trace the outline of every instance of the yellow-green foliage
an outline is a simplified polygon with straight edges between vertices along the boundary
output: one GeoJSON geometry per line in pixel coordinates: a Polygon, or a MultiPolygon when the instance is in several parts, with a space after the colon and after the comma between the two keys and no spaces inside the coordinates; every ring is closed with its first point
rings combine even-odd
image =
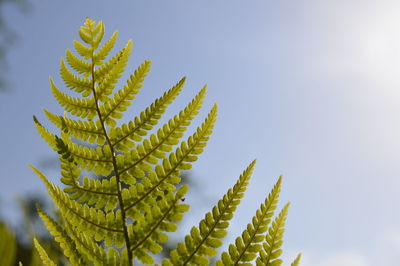
{"type": "MultiPolygon", "coordinates": [[[[71,96],[59,90],[50,77],[50,88],[56,99],[66,112],[62,116],[44,110],[46,116],[60,131],[59,136],[50,132],[34,117],[36,128],[45,141],[59,154],[61,170],[61,182],[66,186],[62,189],[53,183],[35,167],[31,166],[47,187],[49,194],[59,209],[63,220],[58,223],[38,207],[40,216],[72,265],[132,265],[135,260],[145,264],[154,264],[153,254],[161,252],[163,244],[169,239],[166,233],[177,231],[177,224],[190,207],[182,201],[189,187],[181,184],[181,170],[187,170],[203,151],[212,132],[217,114],[217,105],[210,110],[203,123],[185,140],[181,140],[190,123],[199,112],[206,93],[206,87],[202,88],[189,104],[163,125],[153,130],[166,109],[180,93],[185,83],[184,77],[128,123],[118,123],[142,86],[151,66],[151,61],[144,61],[133,73],[119,90],[113,92],[127,64],[132,47],[131,41],[114,56],[108,56],[117,40],[118,32],[114,33],[109,40],[101,44],[104,36],[104,24],[88,18],[79,30],[80,41],[73,41],[77,56],[67,48],[65,57],[60,64],[60,74],[67,88],[80,95],[71,96]],[[100,175],[101,179],[84,176],[85,171],[100,175]]],[[[255,165],[255,160],[240,176],[236,183],[190,232],[162,262],[163,265],[208,265],[210,257],[217,256],[217,248],[221,246],[234,212],[244,194],[255,165]]],[[[259,265],[279,265],[284,225],[288,209],[287,204],[270,227],[270,222],[277,206],[281,183],[281,178],[244,231],[221,257],[216,265],[234,265],[255,262],[259,265]]],[[[45,265],[55,264],[35,239],[35,245],[45,265]]],[[[299,256],[293,265],[297,265],[299,256]]]]}
{"type": "Polygon", "coordinates": [[[15,257],[16,256],[17,244],[16,239],[14,234],[4,223],[0,222],[0,265],[9,266],[10,266],[14,265],[15,257]]]}

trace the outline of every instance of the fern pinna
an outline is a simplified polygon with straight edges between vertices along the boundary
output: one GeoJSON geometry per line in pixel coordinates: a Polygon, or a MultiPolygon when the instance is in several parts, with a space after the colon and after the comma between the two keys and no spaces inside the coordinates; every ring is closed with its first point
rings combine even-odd
{"type": "MultiPolygon", "coordinates": [[[[67,111],[62,117],[45,110],[45,116],[61,130],[59,135],[52,134],[34,117],[36,127],[41,136],[58,153],[61,167],[61,182],[67,186],[63,189],[53,183],[38,170],[31,166],[45,184],[51,197],[61,213],[62,221],[56,221],[39,207],[38,211],[46,226],[59,244],[72,265],[133,265],[135,260],[145,264],[154,264],[153,254],[159,253],[168,238],[166,233],[176,231],[178,223],[190,207],[181,200],[188,191],[187,185],[181,185],[180,171],[190,169],[192,162],[196,161],[206,145],[216,121],[217,105],[211,109],[204,121],[191,136],[184,141],[180,140],[202,105],[206,92],[206,87],[202,88],[189,104],[155,132],[154,127],[166,109],[180,93],[185,82],[183,78],[156,100],[129,123],[118,124],[116,120],[121,118],[135,97],[150,69],[151,61],[144,61],[133,73],[122,88],[114,92],[117,83],[127,64],[132,46],[131,41],[112,57],[108,57],[117,39],[117,31],[101,45],[104,35],[104,24],[87,18],[84,24],[79,30],[80,41],[73,42],[77,55],[66,49],[66,58],[61,60],[60,74],[66,86],[82,96],[71,96],[59,90],[51,78],[50,88],[59,104],[67,111]],[[83,176],[89,171],[101,178],[83,176]]],[[[208,265],[210,257],[217,255],[217,248],[222,245],[221,239],[226,235],[229,222],[247,187],[255,162],[252,162],[239,178],[237,182],[190,232],[162,262],[163,265],[208,265]]],[[[270,221],[276,208],[281,182],[281,178],[242,234],[217,261],[217,265],[235,265],[250,264],[254,259],[258,265],[281,265],[279,258],[281,250],[283,227],[287,212],[287,205],[270,227],[270,221]]],[[[55,265],[38,242],[34,242],[45,265],[55,265]]]]}

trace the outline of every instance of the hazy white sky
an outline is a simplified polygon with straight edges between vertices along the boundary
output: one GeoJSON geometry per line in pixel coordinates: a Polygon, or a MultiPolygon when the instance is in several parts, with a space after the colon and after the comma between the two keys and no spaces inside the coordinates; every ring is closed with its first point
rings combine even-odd
{"type": "MultiPolygon", "coordinates": [[[[183,76],[188,76],[186,88],[166,116],[171,115],[186,104],[204,84],[208,84],[209,90],[204,110],[196,121],[200,122],[214,102],[219,102],[219,116],[215,132],[205,152],[193,168],[192,175],[201,188],[200,193],[208,197],[189,196],[187,200],[192,206],[189,220],[195,223],[228,188],[252,159],[258,159],[251,185],[232,225],[231,240],[244,228],[280,174],[284,176],[281,202],[291,201],[284,250],[290,260],[298,250],[304,253],[304,266],[347,265],[351,266],[398,265],[400,260],[400,214],[398,210],[400,179],[400,5],[397,1],[237,1],[122,1],[117,3],[102,1],[43,1],[34,2],[31,15],[21,15],[12,8],[6,9],[6,18],[20,37],[19,44],[11,50],[8,58],[11,68],[8,74],[12,87],[11,92],[0,94],[1,147],[0,162],[3,173],[1,187],[2,211],[12,218],[15,207],[12,196],[32,191],[44,191],[43,186],[25,164],[32,163],[39,166],[54,155],[36,133],[31,118],[34,113],[43,121],[42,107],[61,113],[49,90],[48,75],[53,76],[60,88],[62,83],[58,75],[59,60],[77,37],[77,30],[87,16],[106,22],[108,37],[115,28],[120,31],[118,47],[122,47],[129,38],[134,40],[133,58],[128,68],[132,70],[144,59],[152,59],[153,67],[142,91],[130,111],[134,115],[183,76]]],[[[55,182],[58,171],[47,170],[55,182]]]]}

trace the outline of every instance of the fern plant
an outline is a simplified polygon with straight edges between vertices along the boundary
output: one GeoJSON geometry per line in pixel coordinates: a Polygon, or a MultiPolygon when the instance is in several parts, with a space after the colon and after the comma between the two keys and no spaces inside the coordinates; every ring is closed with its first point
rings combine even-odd
{"type": "MultiPolygon", "coordinates": [[[[42,137],[59,155],[61,170],[61,181],[66,187],[62,189],[53,183],[35,167],[31,166],[47,187],[50,196],[58,207],[64,221],[58,223],[38,206],[38,211],[46,226],[59,244],[72,265],[133,265],[135,260],[145,264],[154,264],[153,254],[159,253],[168,238],[166,233],[177,231],[177,224],[189,208],[182,200],[188,190],[187,185],[181,185],[180,172],[191,168],[192,162],[196,161],[206,145],[216,121],[217,105],[212,108],[203,122],[192,135],[182,142],[181,139],[192,120],[199,111],[206,93],[206,87],[202,88],[187,106],[155,131],[154,127],[166,109],[180,93],[185,82],[183,78],[156,100],[129,123],[117,123],[134,99],[150,69],[151,61],[144,61],[133,73],[122,88],[114,92],[117,83],[127,64],[132,46],[131,41],[112,57],[108,56],[116,42],[118,31],[114,32],[108,40],[101,44],[104,36],[104,24],[87,18],[84,24],[79,30],[80,41],[73,42],[78,57],[67,48],[65,60],[61,59],[60,74],[66,86],[81,96],[72,96],[59,90],[51,78],[51,90],[59,104],[66,109],[63,116],[44,111],[49,120],[61,130],[59,135],[52,134],[34,117],[36,128],[42,137]],[[103,178],[97,179],[84,176],[85,172],[91,172],[103,178]]],[[[170,257],[162,259],[162,265],[208,265],[210,258],[217,255],[217,249],[224,243],[220,240],[226,235],[229,222],[245,191],[255,164],[254,160],[240,176],[236,183],[190,232],[170,253],[170,257]]],[[[216,265],[249,265],[255,261],[257,265],[281,265],[280,259],[283,231],[288,209],[287,204],[271,224],[271,220],[276,209],[281,186],[281,177],[244,231],[219,259],[216,265]]],[[[38,242],[34,242],[45,265],[55,265],[38,242]]],[[[298,265],[299,257],[293,264],[298,265]]]]}

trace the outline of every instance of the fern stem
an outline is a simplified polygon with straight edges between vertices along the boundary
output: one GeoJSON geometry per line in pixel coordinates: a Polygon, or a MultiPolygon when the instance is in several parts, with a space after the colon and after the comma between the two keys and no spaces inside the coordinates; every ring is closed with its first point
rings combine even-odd
{"type": "Polygon", "coordinates": [[[123,229],[126,246],[127,250],[128,258],[128,265],[133,266],[133,260],[132,253],[130,250],[130,243],[127,225],[126,222],[126,214],[124,208],[124,204],[121,191],[121,187],[120,176],[117,165],[114,148],[109,137],[101,114],[97,97],[95,87],[95,70],[94,55],[92,50],[91,62],[92,88],[96,109],[102,129],[107,142],[110,148],[112,157],[112,162],[116,179],[116,185],[119,203],[121,211],[123,229]]]}

